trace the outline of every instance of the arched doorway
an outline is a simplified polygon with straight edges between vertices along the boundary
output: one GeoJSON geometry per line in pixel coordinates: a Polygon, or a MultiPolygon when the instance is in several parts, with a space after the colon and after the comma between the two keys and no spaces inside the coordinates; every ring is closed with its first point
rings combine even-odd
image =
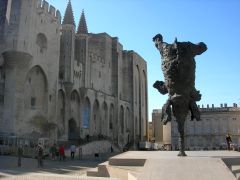
{"type": "Polygon", "coordinates": [[[24,91],[25,105],[25,110],[28,110],[26,111],[32,110],[40,112],[44,114],[47,113],[48,105],[48,94],[47,79],[45,74],[43,70],[40,66],[34,66],[29,72],[27,75],[25,83],[24,91]]]}
{"type": "MultiPolygon", "coordinates": [[[[79,113],[80,105],[80,99],[77,91],[75,89],[71,94],[71,117],[77,121],[75,122],[79,122],[79,121],[80,117],[79,119],[80,111],[79,113]]],[[[78,126],[78,123],[77,124],[78,126]]]]}
{"type": "Polygon", "coordinates": [[[74,119],[70,119],[68,122],[68,140],[75,140],[79,139],[79,135],[76,121],[74,119]]]}

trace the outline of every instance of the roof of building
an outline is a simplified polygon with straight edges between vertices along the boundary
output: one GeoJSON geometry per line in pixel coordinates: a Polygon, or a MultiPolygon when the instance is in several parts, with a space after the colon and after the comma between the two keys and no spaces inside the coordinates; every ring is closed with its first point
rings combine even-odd
{"type": "Polygon", "coordinates": [[[78,28],[77,33],[80,34],[87,34],[88,32],[87,24],[86,21],[84,11],[83,9],[81,16],[78,28]]]}
{"type": "Polygon", "coordinates": [[[62,25],[63,24],[68,24],[76,26],[75,25],[75,24],[73,12],[72,8],[71,1],[69,0],[68,3],[65,13],[63,21],[62,25]]]}

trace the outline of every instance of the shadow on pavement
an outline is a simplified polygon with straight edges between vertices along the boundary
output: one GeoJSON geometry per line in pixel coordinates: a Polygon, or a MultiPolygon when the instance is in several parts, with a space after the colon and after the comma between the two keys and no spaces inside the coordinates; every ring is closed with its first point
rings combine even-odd
{"type": "Polygon", "coordinates": [[[26,158],[22,158],[22,165],[21,167],[17,167],[17,157],[7,156],[0,156],[0,178],[5,177],[5,173],[7,175],[21,175],[31,173],[50,173],[57,174],[76,175],[80,175],[85,174],[87,170],[93,168],[97,167],[97,165],[107,160],[107,159],[101,158],[78,160],[74,160],[66,159],[65,161],[53,160],[44,160],[43,163],[43,168],[38,168],[37,165],[37,159],[26,158]]]}

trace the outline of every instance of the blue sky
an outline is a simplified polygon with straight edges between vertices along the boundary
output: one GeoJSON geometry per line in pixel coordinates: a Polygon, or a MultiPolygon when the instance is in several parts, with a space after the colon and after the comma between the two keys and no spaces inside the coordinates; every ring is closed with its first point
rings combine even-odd
{"type": "MultiPolygon", "coordinates": [[[[158,33],[162,34],[165,41],[169,43],[173,42],[175,37],[180,41],[189,41],[196,43],[203,41],[207,44],[208,50],[203,54],[195,57],[196,63],[196,89],[200,90],[203,99],[197,104],[206,106],[206,104],[214,104],[219,107],[221,103],[228,103],[229,107],[234,103],[240,104],[240,29],[240,0],[156,0],[72,0],[72,3],[76,24],[78,24],[82,9],[84,9],[89,32],[96,33],[105,32],[114,37],[117,36],[120,42],[126,50],[134,50],[139,54],[147,61],[148,69],[148,88],[149,120],[151,120],[151,114],[153,109],[160,109],[167,98],[167,95],[164,96],[158,93],[151,85],[157,80],[163,80],[160,61],[160,55],[154,46],[151,38],[158,33]]],[[[60,10],[63,18],[68,0],[49,0],[48,2],[60,10]]]]}

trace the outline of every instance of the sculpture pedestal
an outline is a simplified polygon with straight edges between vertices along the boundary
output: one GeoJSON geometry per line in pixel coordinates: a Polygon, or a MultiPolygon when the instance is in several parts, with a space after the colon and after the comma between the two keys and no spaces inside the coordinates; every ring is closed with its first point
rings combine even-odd
{"type": "Polygon", "coordinates": [[[110,177],[117,177],[116,169],[121,170],[121,174],[124,174],[123,169],[126,168],[126,174],[131,174],[131,179],[146,180],[157,180],[161,179],[172,180],[211,180],[215,179],[220,180],[236,180],[236,178],[230,169],[233,169],[237,161],[240,166],[240,153],[233,151],[187,151],[188,156],[184,157],[177,157],[178,151],[130,151],[111,158],[109,160],[108,168],[110,177]],[[115,168],[114,173],[110,170],[115,168]],[[137,172],[134,168],[138,167],[137,172]]]}

